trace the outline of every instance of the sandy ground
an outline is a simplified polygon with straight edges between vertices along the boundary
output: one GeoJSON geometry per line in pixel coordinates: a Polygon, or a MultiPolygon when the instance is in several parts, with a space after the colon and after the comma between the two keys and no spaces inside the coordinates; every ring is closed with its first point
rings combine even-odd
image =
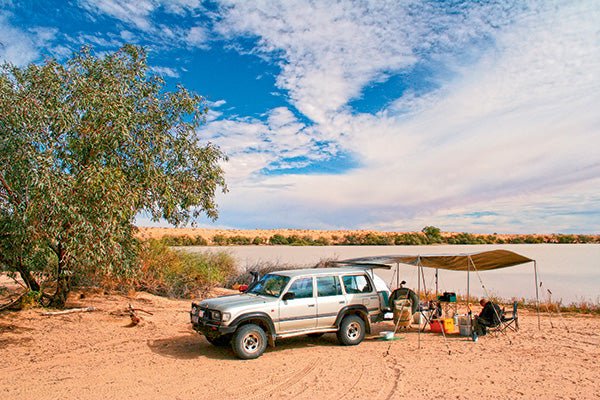
{"type": "Polygon", "coordinates": [[[357,347],[338,346],[334,334],[317,339],[304,337],[281,340],[258,360],[242,361],[234,358],[232,351],[211,346],[203,337],[192,331],[189,322],[189,301],[171,300],[142,293],[129,297],[87,293],[83,299],[75,296],[69,307],[95,306],[99,311],[59,316],[42,316],[39,309],[0,313],[0,399],[278,399],[283,398],[306,399],[432,399],[513,399],[517,398],[584,399],[600,399],[600,317],[567,316],[562,320],[542,315],[542,331],[538,330],[536,316],[522,311],[520,332],[494,338],[487,336],[475,343],[454,334],[446,340],[439,334],[422,333],[420,350],[416,331],[400,333],[395,341],[383,341],[378,338],[379,331],[393,329],[390,323],[377,324],[373,335],[357,347]],[[141,325],[131,327],[125,309],[129,302],[134,306],[154,313],[143,317],[141,325]]]}

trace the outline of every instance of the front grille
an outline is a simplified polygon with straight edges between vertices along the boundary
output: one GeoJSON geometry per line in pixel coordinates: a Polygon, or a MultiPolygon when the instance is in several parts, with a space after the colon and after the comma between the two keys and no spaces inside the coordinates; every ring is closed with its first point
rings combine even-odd
{"type": "Polygon", "coordinates": [[[193,305],[191,312],[192,315],[198,315],[199,319],[202,319],[208,321],[220,322],[221,320],[221,312],[216,310],[212,310],[204,307],[194,306],[193,305]]]}

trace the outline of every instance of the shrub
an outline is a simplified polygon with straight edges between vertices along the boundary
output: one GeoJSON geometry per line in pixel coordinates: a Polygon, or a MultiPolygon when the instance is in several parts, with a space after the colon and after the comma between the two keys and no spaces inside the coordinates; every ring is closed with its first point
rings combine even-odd
{"type": "Polygon", "coordinates": [[[261,261],[249,266],[246,266],[243,271],[231,276],[226,283],[226,287],[231,287],[237,284],[250,284],[253,279],[252,273],[257,273],[261,277],[266,274],[276,271],[298,268],[298,267],[293,265],[287,264],[282,264],[277,262],[261,261]]]}
{"type": "MultiPolygon", "coordinates": [[[[211,289],[216,286],[225,284],[237,271],[233,257],[225,252],[190,253],[172,250],[160,241],[148,241],[143,246],[141,256],[141,266],[139,272],[129,283],[135,290],[144,290],[154,294],[172,297],[188,298],[211,289]]],[[[121,282],[122,286],[126,286],[126,282],[121,282]]]]}
{"type": "Polygon", "coordinates": [[[212,239],[213,244],[220,246],[224,246],[228,244],[228,240],[226,236],[222,235],[214,235],[212,239]]]}
{"type": "Polygon", "coordinates": [[[227,242],[228,244],[239,245],[250,245],[252,242],[251,238],[243,236],[233,236],[228,238],[227,242]]]}
{"type": "Polygon", "coordinates": [[[273,245],[285,245],[289,244],[289,242],[287,238],[280,234],[276,234],[272,236],[271,236],[269,240],[269,243],[273,245]]]}

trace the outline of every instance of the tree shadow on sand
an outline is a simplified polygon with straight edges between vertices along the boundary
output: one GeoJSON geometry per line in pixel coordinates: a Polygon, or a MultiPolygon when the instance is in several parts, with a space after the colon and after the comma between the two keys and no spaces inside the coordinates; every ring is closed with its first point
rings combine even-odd
{"type": "Polygon", "coordinates": [[[33,328],[25,327],[9,323],[0,322],[0,348],[3,348],[9,345],[21,345],[25,343],[29,342],[33,340],[33,338],[24,334],[27,332],[33,331],[33,328]]]}

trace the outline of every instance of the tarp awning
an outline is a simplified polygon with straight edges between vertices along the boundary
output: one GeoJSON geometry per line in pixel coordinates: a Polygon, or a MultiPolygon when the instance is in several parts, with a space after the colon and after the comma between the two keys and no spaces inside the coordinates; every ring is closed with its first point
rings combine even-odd
{"type": "Polygon", "coordinates": [[[420,265],[424,267],[439,269],[458,271],[476,270],[480,271],[491,270],[515,266],[521,264],[533,262],[534,260],[519,254],[506,250],[492,250],[474,253],[453,255],[407,255],[377,256],[344,260],[338,263],[346,263],[354,265],[367,264],[397,264],[420,265]]]}

